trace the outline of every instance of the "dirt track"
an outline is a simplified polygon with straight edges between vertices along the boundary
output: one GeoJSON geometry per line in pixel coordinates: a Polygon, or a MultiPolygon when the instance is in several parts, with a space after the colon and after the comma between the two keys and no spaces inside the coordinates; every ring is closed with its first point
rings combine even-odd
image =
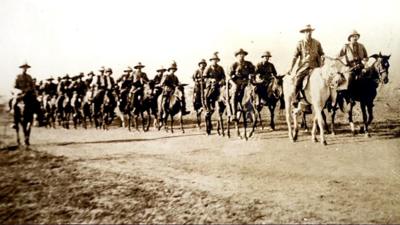
{"type": "MultiPolygon", "coordinates": [[[[193,223],[216,222],[223,223],[236,222],[261,223],[400,223],[400,150],[400,123],[396,114],[389,119],[376,121],[372,127],[372,138],[366,138],[362,135],[351,136],[346,126],[341,126],[337,136],[327,136],[329,146],[311,143],[309,134],[300,131],[300,140],[296,143],[288,142],[285,126],[279,118],[278,131],[259,130],[255,137],[246,142],[237,138],[228,139],[213,135],[208,137],[196,129],[188,129],[184,135],[178,131],[174,134],[152,131],[147,133],[139,132],[129,132],[122,128],[114,128],[108,131],[78,129],[74,130],[34,128],[32,139],[34,153],[40,155],[44,152],[57,156],[63,156],[61,165],[79,174],[80,179],[74,179],[70,185],[76,185],[94,196],[95,200],[90,199],[91,204],[99,200],[111,206],[101,208],[105,214],[97,214],[89,209],[87,214],[71,214],[72,217],[50,216],[46,219],[39,216],[34,220],[23,219],[19,220],[11,219],[3,221],[70,222],[186,222],[193,223]],[[134,187],[148,193],[144,199],[134,195],[121,195],[125,189],[134,187]],[[131,210],[136,216],[121,214],[123,210],[131,210]],[[96,191],[93,185],[103,187],[106,193],[96,191]],[[139,205],[131,205],[136,201],[139,205]]],[[[12,143],[13,134],[8,127],[2,137],[5,143],[12,143]]],[[[59,179],[71,179],[61,173],[59,179]]],[[[18,153],[7,151],[8,156],[18,153]]],[[[73,207],[67,205],[61,207],[73,207]]]]}

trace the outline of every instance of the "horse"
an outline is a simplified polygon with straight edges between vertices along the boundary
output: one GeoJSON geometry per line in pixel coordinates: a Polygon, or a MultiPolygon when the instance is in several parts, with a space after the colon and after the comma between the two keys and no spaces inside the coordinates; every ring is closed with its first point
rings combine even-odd
{"type": "Polygon", "coordinates": [[[87,119],[89,119],[89,122],[92,127],[92,121],[93,115],[92,111],[93,105],[92,100],[92,91],[90,90],[88,90],[83,98],[82,109],[82,120],[84,129],[87,129],[87,119]]]}
{"type": "Polygon", "coordinates": [[[265,83],[257,83],[254,91],[255,97],[255,101],[258,117],[258,119],[261,129],[265,129],[262,123],[261,112],[264,106],[268,107],[270,114],[270,126],[271,130],[275,130],[275,121],[274,119],[275,111],[278,101],[280,101],[281,109],[285,107],[283,99],[283,89],[282,87],[284,75],[279,76],[273,76],[269,82],[265,83]]]}
{"type": "Polygon", "coordinates": [[[102,117],[101,124],[101,128],[103,128],[103,130],[108,130],[108,126],[112,123],[114,116],[114,111],[116,107],[116,101],[118,97],[115,91],[116,90],[106,90],[105,93],[103,100],[103,104],[100,105],[100,116],[102,117]]]}
{"type": "Polygon", "coordinates": [[[200,131],[201,128],[201,115],[203,111],[203,98],[204,90],[201,90],[200,83],[198,83],[195,87],[193,91],[193,107],[196,113],[196,118],[197,126],[200,131]]]}
{"type": "Polygon", "coordinates": [[[138,120],[140,115],[142,119],[142,123],[143,131],[148,131],[150,127],[151,121],[151,117],[154,116],[154,122],[153,124],[156,129],[159,123],[158,112],[158,98],[161,93],[160,87],[156,87],[154,80],[149,80],[149,82],[144,84],[142,87],[134,88],[130,94],[129,107],[129,115],[128,119],[129,125],[129,130],[131,130],[131,117],[133,116],[135,120],[135,127],[138,131],[138,120]],[[146,119],[144,113],[146,113],[146,119]]]}
{"type": "Polygon", "coordinates": [[[34,117],[34,113],[40,113],[39,105],[32,93],[26,93],[18,92],[14,94],[16,103],[13,108],[14,112],[14,121],[16,132],[17,140],[17,144],[20,145],[20,141],[19,132],[20,126],[21,124],[24,135],[24,142],[26,146],[30,146],[30,135],[34,117]]]}
{"type": "MultiPolygon", "coordinates": [[[[377,95],[377,89],[380,83],[382,85],[389,83],[389,69],[390,65],[389,63],[390,55],[382,55],[381,52],[378,54],[374,54],[369,57],[375,60],[372,64],[366,67],[364,74],[357,74],[353,77],[351,85],[347,91],[349,99],[350,105],[348,113],[348,121],[349,121],[352,134],[354,135],[356,134],[352,116],[353,112],[353,108],[358,101],[362,112],[363,121],[363,125],[360,129],[361,133],[365,133],[365,137],[371,137],[368,128],[374,118],[373,114],[374,100],[377,95]]],[[[334,106],[332,114],[332,131],[334,127],[334,120],[336,109],[334,106]]],[[[339,102],[344,102],[346,94],[342,95],[339,95],[339,102]]]]}
{"type": "Polygon", "coordinates": [[[73,115],[72,115],[74,127],[76,129],[78,124],[81,124],[83,121],[83,114],[82,109],[83,101],[81,96],[75,91],[74,92],[71,99],[71,106],[73,115]]]}
{"type": "MultiPolygon", "coordinates": [[[[320,132],[320,144],[327,145],[324,134],[322,111],[326,104],[329,98],[336,99],[336,89],[346,81],[350,77],[350,72],[340,59],[336,59],[325,57],[324,64],[322,67],[313,69],[308,78],[308,83],[306,77],[305,79],[306,85],[304,89],[304,93],[306,97],[310,102],[312,106],[314,114],[312,132],[311,138],[313,142],[317,142],[316,134],[317,122],[320,132]]],[[[294,80],[295,76],[293,75],[283,77],[283,88],[285,103],[287,104],[285,108],[286,114],[286,120],[288,128],[288,133],[289,139],[293,142],[297,141],[298,131],[297,115],[302,112],[303,104],[301,101],[297,108],[293,108],[292,103],[293,97],[295,90],[294,80]],[[293,120],[293,129],[292,126],[292,118],[293,120]]]]}
{"type": "Polygon", "coordinates": [[[72,113],[72,108],[70,103],[70,99],[68,95],[67,94],[63,94],[57,97],[56,103],[57,109],[56,108],[57,113],[58,123],[64,128],[69,129],[69,123],[70,117],[72,113]]]}
{"type": "Polygon", "coordinates": [[[45,124],[47,128],[56,128],[56,96],[44,95],[42,104],[44,115],[45,124]]]}
{"type": "MultiPolygon", "coordinates": [[[[208,83],[204,94],[204,104],[205,114],[206,134],[209,135],[211,134],[212,126],[212,116],[215,111],[216,107],[216,103],[218,104],[222,104],[224,103],[219,101],[221,101],[220,97],[221,93],[221,89],[216,79],[210,78],[209,78],[207,82],[208,83]]],[[[220,118],[222,115],[220,114],[224,112],[223,111],[219,112],[220,118]]],[[[218,129],[218,134],[220,134],[219,131],[218,129]]],[[[198,124],[200,123],[198,119],[198,124]]],[[[224,136],[224,131],[222,133],[224,136]]]]}
{"type": "Polygon", "coordinates": [[[165,129],[168,133],[168,126],[167,124],[169,116],[170,118],[170,125],[171,133],[173,133],[174,116],[179,115],[180,126],[182,133],[186,133],[185,132],[183,125],[183,121],[182,110],[183,110],[182,103],[182,99],[184,98],[183,93],[183,88],[188,84],[182,84],[178,85],[173,89],[172,94],[168,96],[164,96],[165,98],[164,103],[162,100],[164,95],[160,95],[158,98],[158,104],[160,111],[160,124],[158,128],[160,130],[163,125],[165,129]]]}

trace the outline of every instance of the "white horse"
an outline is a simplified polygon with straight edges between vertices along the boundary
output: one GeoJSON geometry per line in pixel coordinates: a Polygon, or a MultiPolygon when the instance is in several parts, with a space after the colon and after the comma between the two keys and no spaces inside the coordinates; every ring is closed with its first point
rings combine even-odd
{"type": "MultiPolygon", "coordinates": [[[[311,73],[304,90],[307,100],[312,104],[313,114],[314,114],[312,132],[312,141],[317,142],[316,134],[317,124],[318,123],[320,134],[320,140],[321,144],[326,145],[327,143],[324,136],[324,132],[322,111],[328,99],[331,98],[334,103],[336,100],[336,94],[338,89],[342,89],[347,87],[347,81],[350,73],[344,63],[338,59],[327,57],[325,57],[325,61],[323,66],[319,68],[315,68],[311,73]]],[[[298,124],[297,117],[302,111],[302,106],[304,103],[300,102],[297,108],[293,108],[292,103],[293,94],[295,90],[294,79],[294,75],[284,76],[283,83],[283,89],[286,106],[286,120],[288,128],[289,139],[293,142],[297,140],[298,132],[298,124]],[[292,118],[293,120],[293,129],[292,126],[292,118]]]]}

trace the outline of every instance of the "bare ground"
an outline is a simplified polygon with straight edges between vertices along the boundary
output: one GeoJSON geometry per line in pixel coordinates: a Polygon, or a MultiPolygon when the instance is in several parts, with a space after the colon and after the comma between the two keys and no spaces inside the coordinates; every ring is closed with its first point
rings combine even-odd
{"type": "MultiPolygon", "coordinates": [[[[258,130],[255,137],[246,142],[237,138],[228,139],[213,135],[208,137],[188,124],[186,134],[158,132],[129,132],[125,129],[116,127],[108,131],[78,129],[74,130],[34,128],[32,140],[33,145],[30,150],[18,149],[12,151],[16,135],[6,126],[8,120],[3,117],[2,126],[0,160],[0,223],[218,223],[400,223],[400,120],[397,108],[378,103],[376,122],[371,126],[372,138],[366,138],[362,135],[352,136],[345,125],[340,125],[337,136],[327,136],[328,146],[311,143],[309,133],[300,131],[300,139],[296,144],[288,141],[283,115],[278,115],[277,131],[258,130]]],[[[339,115],[339,122],[343,121],[344,115],[339,115]]],[[[360,119],[356,112],[356,121],[360,119]]]]}

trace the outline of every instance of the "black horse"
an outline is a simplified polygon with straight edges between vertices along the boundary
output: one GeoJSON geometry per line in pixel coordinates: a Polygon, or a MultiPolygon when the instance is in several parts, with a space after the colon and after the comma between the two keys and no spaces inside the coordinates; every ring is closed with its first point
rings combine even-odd
{"type": "MultiPolygon", "coordinates": [[[[371,58],[375,58],[375,62],[371,66],[367,67],[365,73],[357,74],[353,77],[348,90],[343,93],[339,93],[338,97],[337,104],[343,104],[345,101],[351,104],[348,113],[348,118],[351,128],[353,135],[356,134],[352,117],[354,104],[359,101],[363,118],[363,125],[360,130],[362,134],[364,132],[366,137],[370,137],[368,127],[371,123],[373,119],[373,114],[374,100],[377,95],[377,90],[379,83],[383,84],[387,84],[389,80],[389,69],[390,65],[389,63],[390,55],[383,55],[380,53],[369,56],[371,58]]],[[[332,118],[332,128],[337,107],[333,107],[332,118]]]]}
{"type": "Polygon", "coordinates": [[[40,116],[40,105],[33,93],[30,92],[26,93],[18,93],[15,97],[16,103],[13,108],[14,112],[14,121],[16,132],[18,145],[20,145],[20,141],[19,132],[20,126],[21,124],[24,135],[24,141],[26,146],[30,146],[30,135],[33,121],[35,112],[40,116]]]}

